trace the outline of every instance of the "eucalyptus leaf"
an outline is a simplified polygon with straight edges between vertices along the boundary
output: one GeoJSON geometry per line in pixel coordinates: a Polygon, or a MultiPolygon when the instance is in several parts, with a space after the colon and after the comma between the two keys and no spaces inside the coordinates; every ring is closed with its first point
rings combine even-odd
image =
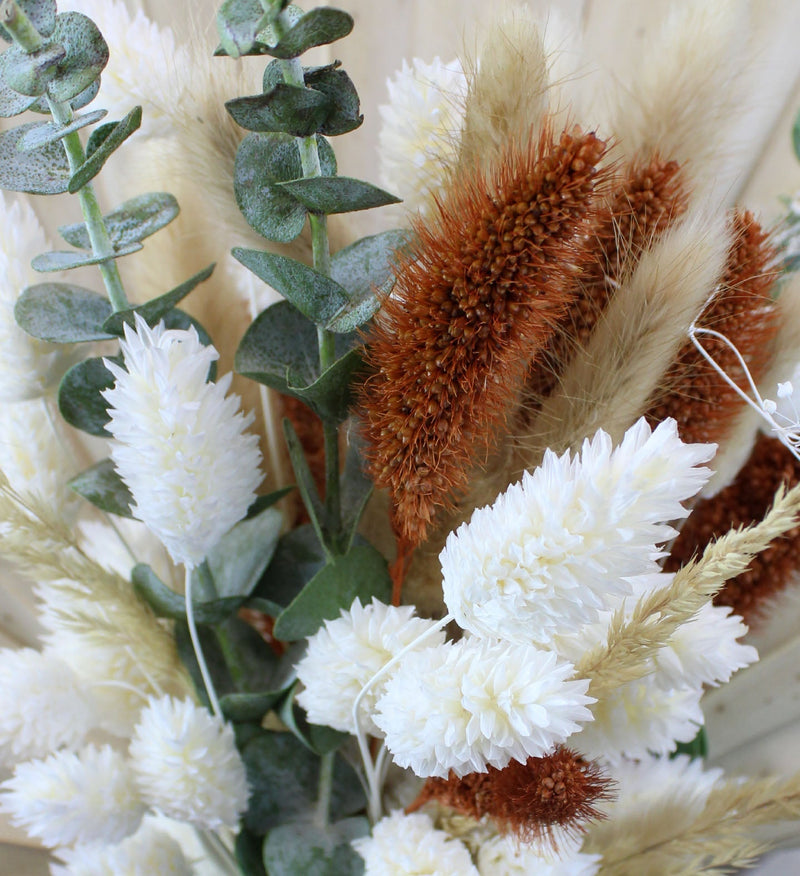
{"type": "Polygon", "coordinates": [[[226,533],[209,554],[207,559],[220,597],[248,597],[258,583],[274,554],[283,522],[283,516],[276,508],[269,508],[255,517],[240,521],[226,533]]]}
{"type": "Polygon", "coordinates": [[[307,137],[321,129],[332,108],[332,103],[325,94],[317,90],[295,86],[280,82],[267,93],[234,99],[224,105],[236,123],[247,130],[259,132],[285,132],[298,137],[307,137]]]}
{"type": "Polygon", "coordinates": [[[66,51],[63,46],[46,42],[40,49],[29,53],[15,43],[0,55],[0,78],[11,88],[20,94],[32,97],[38,97],[46,92],[49,84],[58,73],[58,65],[66,56],[66,51]]]}
{"type": "MultiPolygon", "coordinates": [[[[151,327],[174,309],[176,305],[200,284],[209,278],[216,264],[212,264],[172,290],[159,297],[133,308],[112,313],[103,324],[104,330],[116,335],[122,335],[124,324],[135,325],[135,314],[138,313],[151,327]]],[[[208,341],[203,341],[206,345],[211,342],[209,337],[208,341]]]]}
{"type": "Polygon", "coordinates": [[[304,264],[293,259],[267,252],[236,247],[231,254],[242,264],[293,304],[306,318],[319,325],[328,323],[349,304],[349,298],[345,289],[335,281],[304,264]]]}
{"type": "Polygon", "coordinates": [[[20,114],[28,109],[35,103],[37,99],[26,95],[22,95],[10,88],[0,76],[0,118],[9,118],[20,114]]]}
{"type": "Polygon", "coordinates": [[[276,504],[296,488],[291,485],[264,495],[258,496],[248,509],[246,519],[250,519],[276,504]]]}
{"type": "Polygon", "coordinates": [[[223,714],[228,721],[237,722],[261,721],[264,715],[274,707],[286,694],[286,690],[279,690],[261,693],[231,693],[221,699],[220,704],[223,714]]]}
{"type": "Polygon", "coordinates": [[[113,308],[106,297],[82,287],[61,283],[43,283],[26,288],[15,304],[14,313],[18,324],[29,334],[39,339],[59,343],[77,343],[110,339],[114,337],[101,328],[113,308]]]}
{"type": "MultiPolygon", "coordinates": [[[[184,620],[186,616],[186,602],[183,596],[168,588],[148,565],[140,563],[132,568],[131,579],[135,591],[151,608],[157,616],[178,620],[184,620]]],[[[197,624],[218,624],[236,611],[242,605],[243,598],[230,597],[201,602],[193,600],[194,616],[197,624]]]]}
{"type": "Polygon", "coordinates": [[[235,840],[234,849],[235,857],[241,873],[251,876],[267,876],[262,859],[262,850],[263,838],[243,828],[238,833],[235,840]]]}
{"type": "MultiPolygon", "coordinates": [[[[123,247],[133,243],[137,243],[153,234],[171,222],[179,214],[179,207],[176,199],[170,193],[155,192],[141,195],[126,201],[117,208],[104,216],[103,220],[113,246],[123,247]]],[[[59,227],[59,232],[66,242],[80,249],[91,249],[91,242],[84,222],[59,227]]]]}
{"type": "Polygon", "coordinates": [[[99,264],[140,251],[144,247],[140,244],[134,243],[114,250],[109,256],[97,256],[90,252],[54,251],[41,254],[34,257],[31,264],[34,269],[40,272],[59,272],[75,268],[99,264]]]}
{"type": "Polygon", "coordinates": [[[269,15],[258,0],[225,0],[218,12],[216,18],[217,28],[222,48],[230,57],[235,58],[249,53],[255,43],[256,37],[269,20],[269,15]]]}
{"type": "MultiPolygon", "coordinates": [[[[49,37],[53,32],[56,21],[56,0],[17,0],[17,4],[29,19],[38,32],[44,37],[49,37]]],[[[12,38],[10,34],[4,27],[0,26],[0,37],[7,42],[11,42],[12,38]]]]}
{"type": "Polygon", "coordinates": [[[298,821],[281,825],[269,831],[264,839],[263,852],[263,863],[270,876],[296,876],[301,873],[305,876],[360,876],[364,873],[365,863],[351,845],[352,840],[369,834],[369,821],[365,818],[359,817],[342,821],[324,828],[310,820],[298,821]]]}
{"type": "Polygon", "coordinates": [[[350,303],[327,324],[328,331],[349,332],[367,322],[379,309],[384,298],[390,293],[395,281],[394,265],[397,252],[409,244],[412,235],[408,232],[401,230],[391,230],[372,236],[363,238],[333,255],[331,263],[331,277],[347,289],[350,303]]]}
{"type": "Polygon", "coordinates": [[[289,419],[283,419],[283,428],[287,447],[292,464],[298,488],[303,499],[305,507],[320,543],[326,546],[327,542],[328,519],[324,506],[320,497],[304,451],[299,439],[289,419]]]}
{"type": "Polygon", "coordinates": [[[277,45],[265,46],[265,52],[277,58],[288,59],[297,57],[310,48],[321,45],[328,44],[346,36],[352,31],[354,22],[351,16],[343,11],[327,7],[318,7],[307,12],[288,32],[283,35],[277,45]]]}
{"type": "Polygon", "coordinates": [[[18,147],[19,142],[34,128],[40,124],[36,122],[20,126],[8,131],[0,132],[0,188],[7,190],[25,192],[33,194],[60,194],[68,190],[70,171],[66,155],[61,143],[49,143],[39,148],[22,152],[18,147]]]}
{"type": "Polygon", "coordinates": [[[132,519],[131,506],[133,502],[133,498],[127,486],[117,472],[112,460],[105,459],[70,480],[67,484],[77,493],[105,512],[132,519]]]}
{"type": "Polygon", "coordinates": [[[369,183],[347,177],[329,177],[322,176],[290,180],[276,185],[292,196],[310,212],[321,214],[332,214],[358,211],[398,203],[402,200],[369,183]]]}
{"type": "Polygon", "coordinates": [[[374,488],[373,483],[367,473],[360,439],[355,435],[351,435],[345,461],[345,466],[340,481],[340,489],[342,516],[342,528],[345,538],[342,549],[345,553],[350,550],[357,528],[374,488]]]}
{"type": "Polygon", "coordinates": [[[65,58],[57,65],[57,74],[49,85],[48,92],[53,99],[60,102],[66,102],[76,97],[97,80],[108,61],[108,47],[99,30],[91,19],[79,12],[68,12],[57,15],[52,40],[66,50],[65,58]]]}
{"type": "MultiPolygon", "coordinates": [[[[213,629],[208,626],[200,625],[197,630],[201,649],[217,694],[220,698],[234,691],[234,684],[222,650],[213,629]]],[[[185,666],[189,673],[200,701],[210,708],[210,703],[196,657],[186,621],[177,620],[174,624],[174,634],[179,658],[185,666]]],[[[257,736],[259,728],[254,728],[257,736]]],[[[244,727],[249,725],[239,725],[244,727]]]]}
{"type": "MultiPolygon", "coordinates": [[[[63,418],[71,425],[92,435],[103,437],[111,437],[105,428],[110,419],[107,411],[107,403],[100,393],[114,385],[114,377],[106,367],[102,358],[90,358],[76,364],[66,372],[59,385],[58,396],[59,409],[63,418]]],[[[122,357],[107,357],[121,366],[123,365],[122,357]]]]}
{"type": "Polygon", "coordinates": [[[107,115],[107,110],[99,110],[80,116],[75,117],[69,125],[61,126],[55,123],[40,123],[26,134],[19,142],[17,148],[23,151],[28,151],[59,140],[71,133],[99,121],[107,115]]]}
{"type": "Polygon", "coordinates": [[[305,711],[295,703],[296,682],[289,693],[283,700],[278,711],[279,716],[283,722],[300,741],[316,754],[322,756],[339,748],[350,735],[327,726],[311,724],[307,720],[305,711]]]}
{"type": "MultiPolygon", "coordinates": [[[[94,81],[87,88],[74,98],[68,102],[70,107],[74,111],[81,109],[93,101],[99,92],[100,84],[100,76],[94,81]]],[[[30,107],[31,111],[46,115],[50,115],[50,109],[45,96],[41,96],[30,107]]]]}
{"type": "Polygon", "coordinates": [[[108,159],[118,147],[140,127],[142,115],[142,108],[138,105],[118,123],[110,123],[95,131],[93,136],[100,131],[105,132],[102,141],[86,160],[75,172],[69,181],[69,190],[73,195],[98,174],[108,159]]]}
{"type": "Polygon", "coordinates": [[[344,557],[336,557],[318,572],[295,599],[275,620],[274,635],[282,641],[293,641],[313,635],[325,620],[339,617],[341,609],[349,609],[357,596],[366,605],[373,596],[388,603],[391,593],[391,582],[386,561],[376,549],[368,545],[354,546],[344,557]]]}
{"type": "MultiPolygon", "coordinates": [[[[320,760],[290,733],[278,733],[263,731],[250,740],[241,751],[251,789],[250,806],[243,819],[245,827],[252,832],[260,834],[295,817],[305,815],[313,809],[318,791],[320,760]]],[[[354,772],[338,755],[335,760],[330,810],[345,817],[359,811],[365,804],[364,796],[354,772]]]]}
{"type": "Polygon", "coordinates": [[[352,81],[346,72],[338,68],[339,61],[331,65],[315,68],[310,68],[305,71],[304,79],[306,86],[324,94],[329,100],[331,108],[323,124],[319,129],[320,133],[331,136],[347,133],[359,127],[363,121],[358,94],[352,81]]]}
{"type": "Polygon", "coordinates": [[[214,631],[221,648],[235,688],[234,692],[255,693],[272,690],[283,686],[286,670],[292,671],[291,664],[280,660],[273,650],[258,631],[249,624],[236,617],[230,617],[221,624],[217,625],[214,631]]]}
{"type": "Polygon", "coordinates": [[[282,611],[325,564],[326,560],[324,551],[312,525],[304,524],[290,531],[280,538],[275,554],[259,583],[248,603],[274,617],[282,611]]]}

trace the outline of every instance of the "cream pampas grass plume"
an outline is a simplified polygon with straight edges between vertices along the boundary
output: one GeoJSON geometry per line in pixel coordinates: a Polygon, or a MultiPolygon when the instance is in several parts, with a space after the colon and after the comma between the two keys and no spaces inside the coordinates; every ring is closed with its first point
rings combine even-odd
{"type": "Polygon", "coordinates": [[[121,345],[126,367],[104,360],[115,379],[115,387],[102,393],[109,403],[110,422],[106,428],[115,437],[110,454],[118,471],[134,497],[132,511],[163,543],[175,562],[196,567],[221,538],[247,512],[262,477],[257,436],[244,433],[254,416],[238,413],[238,396],[226,396],[232,378],[228,374],[216,383],[206,383],[209,367],[219,357],[213,347],[202,346],[195,330],[166,330],[161,323],[152,330],[137,314],[135,331],[127,324],[121,345]]]}
{"type": "Polygon", "coordinates": [[[244,765],[236,748],[232,726],[190,701],[165,697],[158,699],[153,698],[142,712],[130,745],[130,754],[136,782],[144,799],[155,809],[167,816],[205,829],[216,830],[223,827],[235,828],[242,813],[246,810],[249,793],[244,765]]]}
{"type": "Polygon", "coordinates": [[[0,807],[11,816],[12,823],[25,828],[29,835],[41,839],[44,845],[53,848],[66,845],[119,842],[136,831],[147,808],[137,791],[133,774],[126,758],[106,745],[101,748],[90,746],[77,753],[63,751],[52,755],[46,759],[27,762],[16,767],[13,777],[0,785],[0,807]]]}

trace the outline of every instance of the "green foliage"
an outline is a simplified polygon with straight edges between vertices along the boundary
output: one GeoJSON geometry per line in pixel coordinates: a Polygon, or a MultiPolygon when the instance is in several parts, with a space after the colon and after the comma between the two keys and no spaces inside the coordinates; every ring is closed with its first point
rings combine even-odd
{"type": "Polygon", "coordinates": [[[343,542],[341,546],[343,553],[349,551],[356,535],[356,530],[373,490],[373,485],[365,470],[359,440],[356,435],[351,435],[340,487],[341,501],[343,542]]]}
{"type": "Polygon", "coordinates": [[[294,86],[281,82],[274,86],[269,92],[254,96],[239,98],[229,101],[225,105],[232,118],[242,127],[248,130],[258,132],[284,132],[301,137],[309,136],[321,130],[332,109],[332,105],[326,95],[313,89],[294,86]]]}
{"type": "Polygon", "coordinates": [[[120,121],[116,123],[112,122],[102,126],[91,135],[87,148],[87,159],[75,172],[69,181],[69,192],[74,193],[78,191],[99,173],[105,163],[117,148],[141,126],[142,110],[138,105],[120,121]]]}
{"type": "Polygon", "coordinates": [[[798,112],[792,130],[792,142],[795,155],[800,161],[800,112],[798,112]]]}
{"type": "Polygon", "coordinates": [[[108,513],[128,518],[133,519],[131,508],[133,498],[128,488],[120,477],[110,459],[104,459],[70,480],[69,485],[74,491],[100,509],[108,513]]]}
{"type": "Polygon", "coordinates": [[[28,53],[15,44],[10,47],[0,56],[0,76],[10,88],[22,95],[36,97],[45,93],[58,72],[58,66],[66,57],[66,51],[63,46],[56,44],[46,44],[35,52],[28,53]]]}
{"type": "MultiPolygon", "coordinates": [[[[352,30],[354,21],[351,16],[343,11],[327,7],[318,7],[307,12],[282,36],[275,46],[259,40],[257,46],[260,52],[281,59],[295,58],[310,48],[331,43],[348,35],[352,30]]],[[[264,38],[268,40],[272,34],[266,33],[264,38]]]]}
{"type": "Polygon", "coordinates": [[[45,253],[35,256],[31,263],[32,267],[39,272],[59,272],[85,266],[101,264],[112,259],[135,253],[142,249],[142,244],[135,243],[115,250],[109,255],[95,255],[91,252],[83,251],[79,252],[63,251],[57,251],[45,253]]]}
{"type": "Polygon", "coordinates": [[[391,581],[386,560],[376,549],[368,545],[360,545],[352,548],[345,556],[336,557],[319,571],[285,610],[276,619],[274,631],[277,638],[287,641],[293,641],[313,635],[325,620],[339,617],[341,608],[349,608],[357,596],[364,605],[374,596],[382,601],[388,601],[391,593],[391,581]]]}
{"type": "MultiPolygon", "coordinates": [[[[99,92],[100,84],[100,79],[98,78],[76,97],[67,102],[68,106],[74,111],[81,109],[93,101],[99,92]]],[[[50,108],[45,97],[43,96],[30,106],[31,111],[37,112],[43,114],[50,114],[50,108]]]]}
{"type": "Polygon", "coordinates": [[[20,94],[5,84],[1,76],[0,79],[0,117],[5,118],[12,117],[20,114],[36,103],[37,99],[29,96],[20,94]]]}
{"type": "Polygon", "coordinates": [[[28,151],[58,141],[72,132],[96,123],[107,115],[106,110],[98,110],[74,118],[70,124],[63,126],[53,123],[44,122],[35,124],[18,142],[17,148],[22,151],[28,151]]]}
{"type": "Polygon", "coordinates": [[[26,288],[15,304],[14,312],[17,323],[29,334],[39,339],[63,344],[99,341],[114,338],[102,327],[112,310],[107,298],[83,287],[61,283],[43,283],[26,288]]]}
{"type": "Polygon", "coordinates": [[[262,859],[262,838],[245,829],[241,829],[236,837],[234,850],[237,862],[242,873],[248,876],[267,876],[262,859]]]}
{"type": "Polygon", "coordinates": [[[0,132],[0,188],[34,194],[61,194],[68,190],[71,175],[67,158],[60,143],[56,142],[48,143],[40,147],[23,151],[18,148],[18,144],[34,129],[40,124],[35,122],[22,125],[9,131],[0,132]]]}
{"type": "Polygon", "coordinates": [[[225,0],[218,12],[216,20],[218,32],[223,50],[231,57],[235,58],[249,53],[255,44],[257,35],[269,21],[269,13],[265,13],[263,6],[259,0],[225,0]]]}
{"type": "MultiPolygon", "coordinates": [[[[60,383],[58,391],[58,403],[60,412],[65,421],[76,428],[98,437],[111,437],[105,428],[110,419],[106,410],[107,404],[100,393],[114,385],[114,379],[111,373],[105,366],[102,358],[92,357],[76,364],[66,372],[60,383]]],[[[123,357],[117,356],[110,359],[121,366],[123,357]]]]}
{"type": "Polygon", "coordinates": [[[312,213],[325,214],[332,214],[364,210],[401,202],[399,198],[377,187],[362,181],[345,177],[331,177],[322,176],[288,180],[278,184],[280,189],[290,194],[312,213]]]}
{"type": "Polygon", "coordinates": [[[53,43],[62,47],[65,51],[64,57],[56,66],[56,74],[48,86],[48,92],[51,98],[58,102],[66,102],[78,96],[97,80],[108,61],[108,47],[96,25],[86,16],[76,12],[66,12],[57,16],[52,38],[53,43]]]}
{"type": "Polygon", "coordinates": [[[285,608],[324,565],[326,561],[325,553],[312,525],[306,524],[290,531],[280,538],[274,557],[253,593],[249,604],[272,616],[278,615],[285,608]]]}
{"type": "Polygon", "coordinates": [[[306,86],[324,94],[328,98],[331,109],[319,132],[327,136],[334,136],[347,133],[359,127],[363,121],[363,117],[360,113],[360,101],[353,82],[345,71],[340,69],[340,61],[330,65],[304,69],[304,79],[306,86]]]}
{"type": "Polygon", "coordinates": [[[673,758],[685,753],[692,759],[705,759],[708,755],[708,741],[706,732],[704,727],[701,727],[693,740],[687,743],[677,743],[675,750],[671,756],[673,758]]]}
{"type": "MultiPolygon", "coordinates": [[[[53,32],[56,22],[56,0],[17,0],[18,5],[42,36],[49,37],[53,32]]],[[[0,26],[0,37],[7,42],[11,42],[11,36],[4,27],[0,26]]]]}
{"type": "Polygon", "coordinates": [[[295,699],[298,683],[294,683],[282,702],[278,712],[279,716],[285,725],[306,747],[316,754],[321,756],[336,751],[350,735],[326,726],[311,724],[307,720],[305,711],[296,704],[295,699]]]}
{"type": "Polygon", "coordinates": [[[366,818],[360,817],[345,820],[321,829],[319,825],[307,820],[300,820],[274,828],[266,835],[263,848],[263,861],[269,876],[295,876],[300,873],[310,876],[361,876],[364,871],[364,862],[351,846],[351,841],[369,833],[369,823],[366,818]]]}
{"type": "MultiPolygon", "coordinates": [[[[127,201],[111,212],[102,217],[113,246],[121,249],[133,243],[138,243],[164,227],[178,215],[179,209],[177,201],[171,194],[160,192],[142,194],[127,201]]],[[[65,241],[76,248],[91,249],[91,242],[85,223],[70,224],[57,229],[65,241]]]]}

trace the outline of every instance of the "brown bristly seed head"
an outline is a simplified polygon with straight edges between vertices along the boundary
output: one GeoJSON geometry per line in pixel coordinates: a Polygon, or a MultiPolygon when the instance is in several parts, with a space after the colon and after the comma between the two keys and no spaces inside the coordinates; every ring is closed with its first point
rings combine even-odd
{"type": "MultiPolygon", "coordinates": [[[[791,488],[800,482],[800,463],[777,438],[761,434],[758,439],[749,458],[733,482],[714,496],[699,503],[684,525],[665,563],[665,571],[674,572],[696,554],[700,554],[711,540],[738,526],[746,526],[762,520],[773,503],[775,493],[782,483],[791,488]]],[[[800,566],[800,525],[798,525],[754,558],[745,572],[727,582],[714,599],[716,605],[728,605],[750,625],[759,621],[768,599],[786,587],[800,566]]]]}
{"type": "Polygon", "coordinates": [[[527,380],[528,406],[537,404],[552,392],[576,348],[584,347],[613,293],[619,280],[634,267],[643,251],[653,245],[667,229],[685,213],[688,202],[688,189],[677,162],[664,160],[655,154],[649,162],[636,162],[621,168],[610,183],[610,195],[598,218],[594,234],[593,258],[588,264],[581,279],[578,293],[545,351],[534,363],[527,380]]]}
{"type": "Polygon", "coordinates": [[[437,509],[449,505],[452,492],[465,486],[469,470],[490,449],[494,433],[520,389],[528,363],[549,338],[572,298],[576,278],[586,264],[588,240],[595,219],[596,166],[606,145],[594,135],[575,128],[554,141],[548,130],[526,150],[511,145],[491,179],[478,170],[455,178],[443,196],[432,219],[415,221],[416,243],[399,265],[394,295],[386,301],[368,341],[368,359],[376,372],[365,381],[360,399],[371,474],[377,486],[390,489],[397,531],[412,544],[420,544],[437,509]]]}
{"type": "MultiPolygon", "coordinates": [[[[756,382],[763,376],[770,362],[771,346],[779,330],[778,311],[769,293],[777,277],[775,250],[767,234],[750,212],[736,212],[732,218],[733,240],[720,288],[697,321],[698,326],[713,329],[726,336],[740,352],[756,382]]],[[[739,396],[716,372],[689,341],[682,349],[665,377],[665,389],[645,414],[653,425],[669,417],[676,419],[682,440],[689,443],[717,443],[724,440],[743,404],[739,396]]],[[[730,377],[747,391],[745,375],[730,348],[715,338],[702,336],[699,341],[730,377]]]]}
{"type": "Polygon", "coordinates": [[[536,840],[552,841],[555,827],[569,835],[583,833],[587,822],[605,817],[596,805],[613,797],[613,783],[593,761],[589,761],[569,749],[561,747],[549,756],[529,759],[525,764],[513,760],[502,771],[489,766],[487,773],[475,773],[459,778],[452,774],[448,779],[429,778],[420,799],[424,802],[433,800],[478,820],[486,816],[490,817],[502,833],[510,833],[525,842],[536,840]]]}

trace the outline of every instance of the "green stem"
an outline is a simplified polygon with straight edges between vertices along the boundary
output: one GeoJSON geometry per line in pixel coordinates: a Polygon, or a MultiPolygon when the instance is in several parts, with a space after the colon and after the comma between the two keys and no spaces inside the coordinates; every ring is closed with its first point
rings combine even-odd
{"type": "MultiPolygon", "coordinates": [[[[111,302],[115,311],[127,309],[129,305],[113,254],[113,249],[92,184],[88,183],[78,192],[82,212],[92,246],[93,256],[101,258],[109,257],[98,265],[111,302]]],[[[44,46],[44,41],[28,17],[14,0],[4,0],[0,6],[0,21],[7,29],[18,46],[29,55],[44,46]]],[[[71,173],[75,173],[85,160],[85,152],[78,132],[73,132],[62,138],[71,173]]],[[[54,121],[63,128],[73,120],[73,111],[68,101],[55,101],[47,94],[47,101],[54,121]]]]}
{"type": "MultiPolygon", "coordinates": [[[[325,455],[325,503],[329,529],[335,542],[339,539],[341,527],[341,510],[339,477],[340,461],[339,457],[338,424],[334,421],[323,418],[323,428],[325,455]]],[[[331,265],[329,241],[327,230],[327,216],[320,214],[309,213],[314,269],[326,276],[331,276],[331,265]]],[[[306,178],[318,177],[322,175],[316,134],[311,136],[298,138],[299,149],[303,174],[306,178]]],[[[323,374],[335,361],[335,334],[317,326],[320,370],[323,374]]],[[[285,83],[299,87],[304,87],[303,67],[297,58],[280,62],[285,83]]],[[[279,40],[289,27],[286,13],[282,12],[273,25],[279,40]]]]}
{"type": "Polygon", "coordinates": [[[329,824],[329,813],[333,784],[334,761],[335,753],[329,752],[322,756],[320,762],[320,770],[317,802],[314,815],[314,824],[321,831],[326,830],[329,824]]]}

